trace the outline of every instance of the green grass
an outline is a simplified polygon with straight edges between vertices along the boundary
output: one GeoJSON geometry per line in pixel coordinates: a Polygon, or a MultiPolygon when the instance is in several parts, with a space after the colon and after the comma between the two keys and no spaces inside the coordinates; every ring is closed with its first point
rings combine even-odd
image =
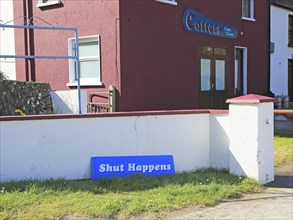
{"type": "MultiPolygon", "coordinates": [[[[238,197],[247,192],[252,192],[261,191],[262,187],[258,185],[256,181],[248,178],[238,177],[231,175],[226,170],[219,170],[209,169],[195,172],[181,173],[169,176],[147,177],[140,175],[124,178],[105,179],[95,182],[90,180],[78,181],[70,181],[62,179],[42,181],[25,181],[11,182],[0,184],[0,219],[59,219],[68,215],[73,215],[113,219],[118,216],[126,218],[132,216],[149,213],[159,213],[185,207],[191,205],[195,205],[212,206],[227,198],[238,197]]],[[[278,167],[293,161],[293,131],[276,130],[274,139],[275,151],[275,166],[278,167]]]]}
{"type": "Polygon", "coordinates": [[[293,161],[293,131],[283,130],[275,130],[274,143],[274,151],[275,163],[275,167],[277,168],[281,166],[289,163],[293,161]]]}
{"type": "Polygon", "coordinates": [[[62,179],[42,181],[23,181],[3,183],[0,187],[0,219],[58,219],[68,215],[74,215],[104,218],[128,217],[140,214],[151,213],[157,213],[177,209],[191,205],[200,205],[209,206],[214,205],[227,198],[238,197],[245,193],[250,192],[261,191],[262,187],[258,185],[256,181],[248,178],[238,177],[229,174],[228,171],[208,169],[196,172],[181,173],[174,175],[167,176],[149,177],[138,175],[125,178],[103,179],[99,181],[95,182],[89,180],[79,181],[70,181],[62,179]]]}

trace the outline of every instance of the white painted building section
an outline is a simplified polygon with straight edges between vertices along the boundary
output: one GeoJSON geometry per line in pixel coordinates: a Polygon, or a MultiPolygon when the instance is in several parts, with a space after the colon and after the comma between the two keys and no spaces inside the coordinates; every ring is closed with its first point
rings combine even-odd
{"type": "MultiPolygon", "coordinates": [[[[30,116],[17,117],[10,120],[4,117],[0,122],[1,137],[0,142],[0,183],[12,180],[57,178],[62,177],[69,179],[80,179],[91,178],[91,165],[90,158],[96,156],[173,155],[176,172],[197,170],[203,168],[221,168],[228,169],[233,174],[251,177],[264,184],[274,180],[273,111],[273,103],[271,98],[263,98],[258,103],[244,102],[238,103],[238,98],[231,99],[229,113],[220,113],[209,111],[175,112],[153,113],[114,113],[102,115],[84,115],[55,117],[47,116],[41,116],[36,119],[30,116]]],[[[261,96],[248,95],[243,97],[253,98],[261,96]]]]}
{"type": "Polygon", "coordinates": [[[293,48],[288,46],[288,18],[289,14],[293,16],[293,11],[275,6],[271,4],[271,40],[274,44],[274,51],[271,55],[271,74],[270,87],[272,92],[277,96],[288,96],[288,59],[293,59],[293,48]]]}
{"type": "MultiPolygon", "coordinates": [[[[4,29],[0,28],[0,54],[4,55],[15,55],[15,46],[14,29],[8,28],[4,29]]],[[[12,20],[14,19],[13,14],[13,0],[0,0],[0,21],[2,24],[12,20]]],[[[0,58],[0,71],[4,73],[10,80],[15,80],[16,78],[16,70],[15,59],[9,58],[11,59],[5,58],[0,58]]],[[[14,22],[13,21],[8,24],[13,26],[14,22]]]]}
{"type": "MultiPolygon", "coordinates": [[[[78,94],[78,90],[62,90],[57,91],[53,91],[51,93],[50,92],[53,105],[53,113],[56,114],[78,114],[79,112],[78,94]]],[[[83,114],[87,113],[87,103],[88,103],[86,90],[80,90],[81,98],[81,113],[83,114]]]]}

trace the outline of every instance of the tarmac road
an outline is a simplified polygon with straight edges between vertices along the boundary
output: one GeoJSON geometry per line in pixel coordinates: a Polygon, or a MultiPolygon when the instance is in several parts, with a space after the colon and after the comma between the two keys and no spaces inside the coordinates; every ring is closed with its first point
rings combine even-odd
{"type": "Polygon", "coordinates": [[[293,121],[292,117],[293,117],[291,114],[290,117],[286,117],[283,115],[275,115],[274,118],[274,125],[275,129],[279,129],[290,130],[293,132],[293,121]]]}

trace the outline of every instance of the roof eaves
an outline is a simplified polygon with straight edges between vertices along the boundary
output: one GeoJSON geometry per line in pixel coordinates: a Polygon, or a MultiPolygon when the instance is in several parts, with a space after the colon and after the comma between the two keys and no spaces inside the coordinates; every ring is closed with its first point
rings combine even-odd
{"type": "Polygon", "coordinates": [[[293,1],[291,0],[271,0],[271,4],[276,6],[279,7],[291,10],[293,10],[293,1]]]}

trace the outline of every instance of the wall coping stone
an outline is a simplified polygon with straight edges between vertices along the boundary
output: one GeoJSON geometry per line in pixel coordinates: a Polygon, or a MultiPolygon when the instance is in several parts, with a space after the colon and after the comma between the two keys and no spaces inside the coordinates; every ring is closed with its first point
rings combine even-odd
{"type": "Polygon", "coordinates": [[[150,111],[143,111],[121,112],[104,113],[84,114],[65,114],[43,115],[36,115],[14,116],[0,116],[0,121],[17,121],[38,120],[47,120],[66,119],[87,118],[91,118],[112,117],[117,117],[138,116],[145,116],[166,115],[170,115],[191,114],[213,114],[222,115],[229,114],[229,110],[225,110],[205,109],[201,109],[197,110],[172,110],[150,111]]]}
{"type": "Polygon", "coordinates": [[[256,104],[268,102],[275,102],[275,98],[264,96],[253,94],[250,94],[246,95],[233,98],[227,99],[226,103],[231,104],[256,104]]]}

